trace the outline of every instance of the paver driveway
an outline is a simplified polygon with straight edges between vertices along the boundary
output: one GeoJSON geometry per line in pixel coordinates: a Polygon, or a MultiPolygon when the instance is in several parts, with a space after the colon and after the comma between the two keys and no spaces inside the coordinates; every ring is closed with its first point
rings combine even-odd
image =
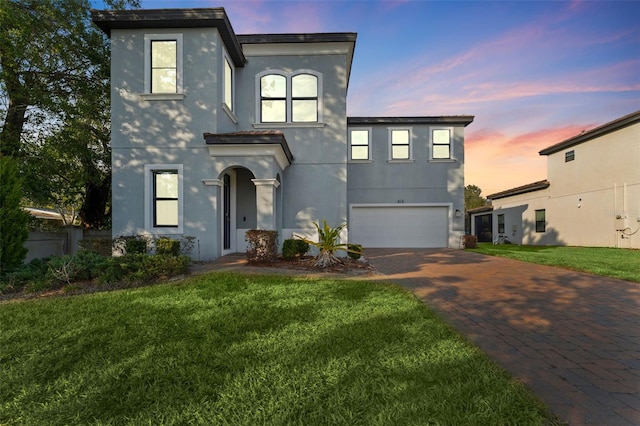
{"type": "Polygon", "coordinates": [[[640,284],[463,251],[450,249],[368,249],[366,254],[382,275],[378,278],[395,282],[409,289],[429,306],[435,309],[464,335],[512,374],[520,379],[550,407],[552,411],[572,425],[640,425],[640,284]]]}

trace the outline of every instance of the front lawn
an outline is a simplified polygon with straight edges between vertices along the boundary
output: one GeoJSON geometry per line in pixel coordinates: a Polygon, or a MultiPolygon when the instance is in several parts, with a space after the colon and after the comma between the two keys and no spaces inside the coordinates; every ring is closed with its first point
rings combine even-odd
{"type": "Polygon", "coordinates": [[[0,424],[151,424],[314,425],[503,424],[534,425],[554,423],[542,405],[523,387],[462,338],[408,292],[396,286],[346,280],[313,280],[300,278],[214,273],[171,284],[89,295],[0,303],[0,424]]]}
{"type": "Polygon", "coordinates": [[[480,253],[507,257],[528,262],[560,267],[605,276],[636,282],[640,282],[640,250],[611,248],[571,247],[561,246],[529,246],[509,244],[494,245],[490,243],[479,243],[477,249],[469,250],[480,253]]]}

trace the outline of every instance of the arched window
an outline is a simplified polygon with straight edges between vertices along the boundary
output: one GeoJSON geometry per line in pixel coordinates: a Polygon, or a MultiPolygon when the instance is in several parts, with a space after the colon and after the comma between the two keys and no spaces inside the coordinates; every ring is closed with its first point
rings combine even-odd
{"type": "Polygon", "coordinates": [[[287,117],[286,107],[287,101],[287,80],[284,76],[276,74],[268,74],[260,78],[261,108],[261,122],[287,122],[287,117]]]}
{"type": "Polygon", "coordinates": [[[299,74],[293,76],[291,80],[292,84],[292,122],[318,122],[318,79],[315,75],[307,74],[299,74]]]}
{"type": "Polygon", "coordinates": [[[308,70],[301,70],[291,73],[278,70],[269,72],[258,76],[260,96],[257,114],[261,123],[318,123],[321,119],[321,106],[320,95],[322,87],[321,74],[308,70]]]}

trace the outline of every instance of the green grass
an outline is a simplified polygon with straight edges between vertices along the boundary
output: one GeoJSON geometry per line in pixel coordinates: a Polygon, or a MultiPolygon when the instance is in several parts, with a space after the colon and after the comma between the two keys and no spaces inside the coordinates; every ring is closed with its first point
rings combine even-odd
{"type": "Polygon", "coordinates": [[[311,280],[289,277],[250,276],[216,273],[160,286],[81,296],[0,304],[0,424],[22,425],[67,424],[105,425],[109,424],[334,425],[441,425],[490,424],[535,425],[553,422],[541,404],[530,393],[455,332],[411,294],[395,286],[343,280],[311,280]]]}
{"type": "Polygon", "coordinates": [[[573,270],[586,272],[602,276],[612,277],[635,282],[640,282],[640,250],[611,248],[571,247],[561,246],[522,246],[511,244],[494,245],[490,243],[480,243],[478,249],[469,250],[490,255],[501,256],[533,263],[556,266],[573,270]]]}

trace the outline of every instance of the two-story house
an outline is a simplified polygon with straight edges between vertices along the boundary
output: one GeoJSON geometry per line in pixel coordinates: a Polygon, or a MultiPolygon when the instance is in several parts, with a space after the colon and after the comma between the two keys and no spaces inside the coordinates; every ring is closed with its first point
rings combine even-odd
{"type": "Polygon", "coordinates": [[[512,242],[521,244],[640,248],[640,110],[632,113],[543,149],[538,153],[547,157],[547,179],[486,196],[493,201],[493,236],[504,235],[512,242]]]}
{"type": "Polygon", "coordinates": [[[347,92],[356,39],[355,33],[236,35],[223,8],[92,11],[93,20],[111,39],[112,235],[191,236],[197,240],[196,258],[207,260],[245,249],[245,232],[250,229],[278,230],[281,242],[294,234],[314,237],[313,222],[325,220],[332,226],[347,223],[343,240],[369,247],[458,247],[463,232],[464,188],[464,128],[473,121],[473,116],[347,118],[347,92]]]}

